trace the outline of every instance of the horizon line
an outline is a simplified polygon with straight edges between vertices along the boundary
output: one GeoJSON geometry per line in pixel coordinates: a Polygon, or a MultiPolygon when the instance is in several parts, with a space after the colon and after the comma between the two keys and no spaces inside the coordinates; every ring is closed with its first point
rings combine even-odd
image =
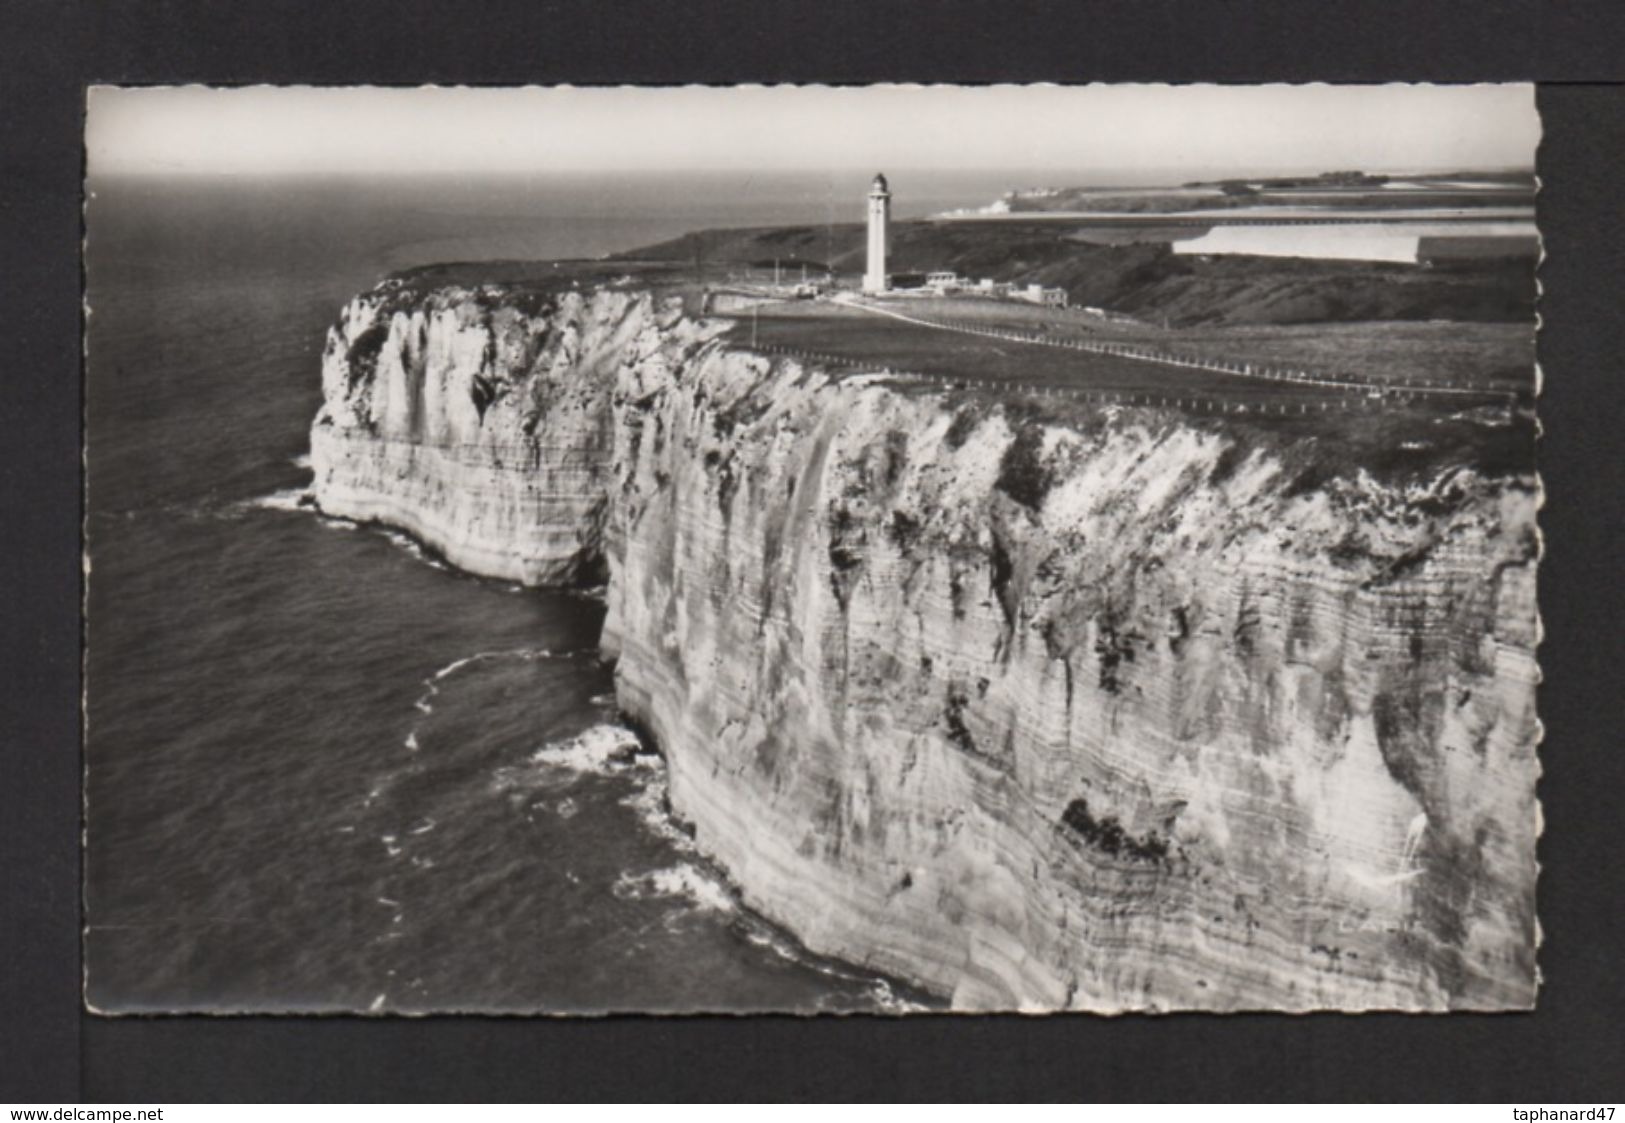
{"type": "MultiPolygon", "coordinates": [[[[399,179],[519,179],[630,175],[723,175],[747,179],[839,174],[873,175],[868,164],[837,167],[819,166],[757,170],[716,167],[669,167],[655,166],[586,168],[486,169],[477,170],[380,168],[372,169],[344,168],[316,169],[142,168],[86,169],[83,179],[148,178],[267,180],[296,178],[399,179]]],[[[1277,177],[1357,172],[1370,175],[1402,176],[1406,175],[1538,173],[1537,164],[1497,164],[1473,165],[1446,163],[1432,166],[1408,165],[1403,167],[1290,165],[1189,169],[1156,166],[1089,169],[1066,166],[1013,168],[1011,174],[1182,175],[1184,183],[1205,183],[1246,176],[1277,177]]],[[[997,174],[996,170],[975,166],[928,167],[891,165],[908,174],[931,175],[997,174]]],[[[1117,184],[1055,184],[1061,186],[1168,187],[1179,183],[1125,183],[1117,184]]]]}

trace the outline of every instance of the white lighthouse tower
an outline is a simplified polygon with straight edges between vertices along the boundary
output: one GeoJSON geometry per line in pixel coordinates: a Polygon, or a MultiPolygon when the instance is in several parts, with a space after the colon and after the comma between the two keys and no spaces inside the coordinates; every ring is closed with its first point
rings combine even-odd
{"type": "Polygon", "coordinates": [[[886,264],[889,233],[889,217],[891,196],[885,176],[878,173],[873,180],[867,198],[867,265],[862,287],[864,292],[875,293],[885,292],[889,286],[886,264]]]}

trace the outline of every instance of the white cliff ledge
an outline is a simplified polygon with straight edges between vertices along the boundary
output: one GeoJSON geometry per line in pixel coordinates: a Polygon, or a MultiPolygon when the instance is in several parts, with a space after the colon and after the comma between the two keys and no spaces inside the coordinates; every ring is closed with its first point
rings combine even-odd
{"type": "Polygon", "coordinates": [[[837,382],[798,363],[725,346],[720,322],[685,318],[678,302],[626,290],[552,296],[454,288],[417,292],[387,284],[346,307],[323,356],[324,405],[312,431],[317,500],[325,511],[404,527],[468,570],[539,585],[609,575],[606,634],[622,708],[652,731],[670,762],[672,803],[752,905],[817,951],[907,979],[971,1009],[1501,1009],[1530,1007],[1536,994],[1535,482],[1456,468],[1400,485],[1350,471],[1308,487],[1299,454],[1147,410],[1035,417],[1019,403],[964,403],[933,393],[837,382]]]}

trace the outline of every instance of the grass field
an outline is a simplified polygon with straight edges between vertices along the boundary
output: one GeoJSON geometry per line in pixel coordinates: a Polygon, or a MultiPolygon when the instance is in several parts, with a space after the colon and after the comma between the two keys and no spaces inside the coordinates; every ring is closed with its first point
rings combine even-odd
{"type": "MultiPolygon", "coordinates": [[[[1339,471],[1363,467],[1377,475],[1421,473],[1445,464],[1470,464],[1485,472],[1528,472],[1533,466],[1533,419],[1526,402],[1510,409],[1504,391],[1485,381],[1486,394],[1397,400],[1289,382],[1269,382],[1208,371],[1028,343],[1005,341],[906,323],[859,309],[824,303],[802,302],[763,306],[754,316],[740,316],[725,338],[733,346],[762,349],[773,346],[815,356],[840,379],[889,370],[926,375],[927,382],[894,381],[903,393],[947,393],[952,403],[984,408],[991,397],[1035,417],[1047,417],[1086,427],[1103,414],[1099,395],[1114,395],[1126,407],[1178,412],[1197,425],[1250,433],[1269,443],[1320,445],[1317,458],[1339,471]],[[1092,399],[1046,395],[1050,388],[1095,393],[1092,399]]],[[[1431,347],[1450,349],[1439,332],[1425,336],[1431,347]]]]}
{"type": "Polygon", "coordinates": [[[1203,325],[1165,328],[1156,324],[1104,320],[1075,309],[1060,311],[1014,302],[958,298],[899,301],[898,310],[931,318],[948,318],[1045,333],[1060,338],[1127,341],[1186,355],[1286,366],[1388,382],[1444,381],[1457,385],[1526,393],[1532,390],[1535,355],[1535,330],[1532,324],[1405,321],[1275,325],[1203,325]]]}
{"type": "Polygon", "coordinates": [[[1325,393],[1312,387],[1259,382],[1120,357],[996,339],[913,324],[839,305],[806,302],[761,308],[755,317],[741,316],[729,336],[732,342],[770,344],[831,355],[869,371],[888,368],[952,380],[994,381],[1031,388],[1053,387],[1161,394],[1205,394],[1231,401],[1319,400],[1325,393]]]}

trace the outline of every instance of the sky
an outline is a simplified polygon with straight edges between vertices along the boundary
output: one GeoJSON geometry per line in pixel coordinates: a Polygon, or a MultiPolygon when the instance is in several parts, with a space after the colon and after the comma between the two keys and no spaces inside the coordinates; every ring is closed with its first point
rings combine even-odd
{"type": "Polygon", "coordinates": [[[1162,177],[1235,172],[1533,167],[1540,129],[1532,85],[1394,86],[1002,86],[473,88],[279,87],[92,88],[85,137],[91,174],[569,173],[901,168],[939,170],[997,167],[1063,171],[1097,170],[1162,177]]]}

